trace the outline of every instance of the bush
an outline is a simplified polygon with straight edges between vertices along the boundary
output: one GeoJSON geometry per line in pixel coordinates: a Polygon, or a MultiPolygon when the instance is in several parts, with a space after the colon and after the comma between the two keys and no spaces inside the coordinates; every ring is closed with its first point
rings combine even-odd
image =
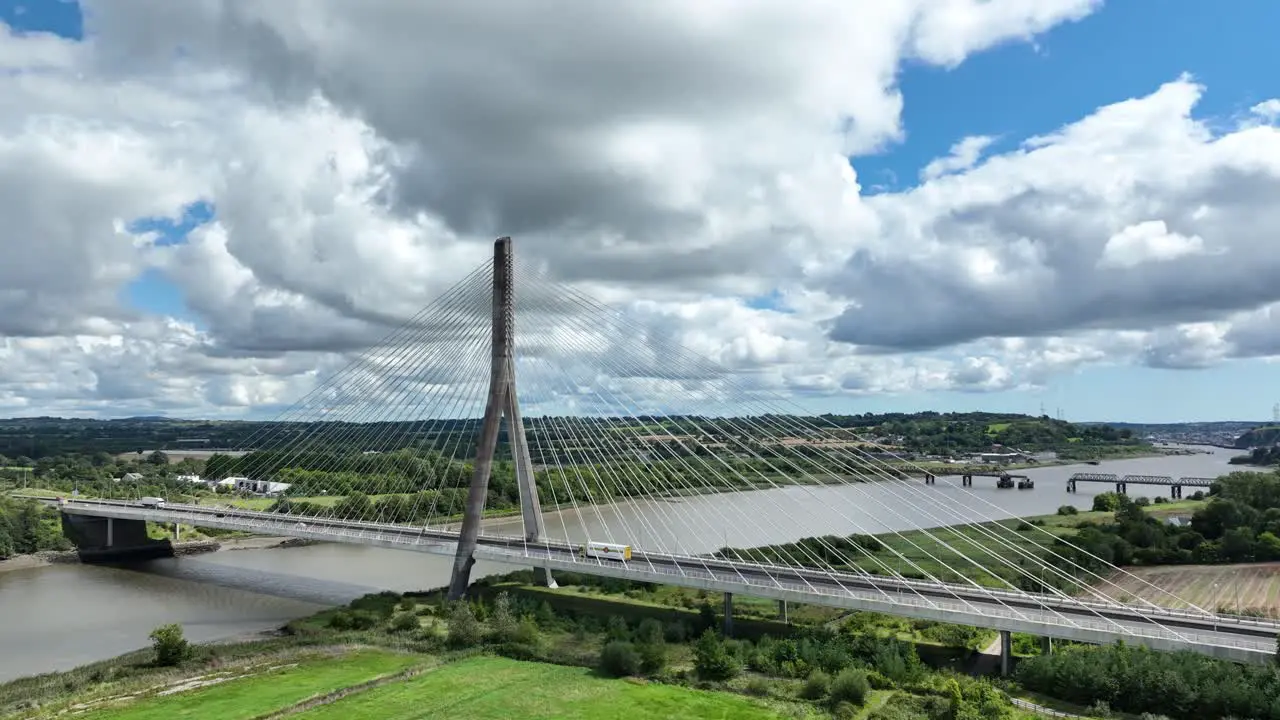
{"type": "Polygon", "coordinates": [[[700,679],[712,681],[726,681],[736,676],[741,670],[736,659],[729,653],[720,639],[713,630],[707,629],[694,646],[694,669],[700,679]]]}
{"type": "Polygon", "coordinates": [[[855,705],[861,705],[864,701],[871,688],[865,671],[857,669],[849,669],[840,673],[831,684],[829,694],[833,704],[848,703],[855,705]]]}
{"type": "Polygon", "coordinates": [[[177,624],[167,624],[156,628],[148,635],[152,641],[155,652],[155,664],[162,666],[175,666],[180,664],[191,656],[192,650],[189,643],[185,640],[181,626],[177,624]]]}
{"type": "Polygon", "coordinates": [[[494,601],[493,607],[490,614],[489,623],[494,639],[499,642],[508,642],[514,639],[517,629],[518,623],[511,609],[510,596],[505,591],[498,594],[494,601]]]}
{"type": "Polygon", "coordinates": [[[655,642],[643,642],[635,646],[640,658],[640,669],[646,675],[651,676],[656,675],[663,671],[667,664],[667,649],[665,644],[660,638],[655,642]]]}
{"type": "Polygon", "coordinates": [[[1016,527],[1016,531],[1021,532],[1026,532],[1034,530],[1035,526],[1030,523],[1026,521],[1020,521],[1016,527]]]}
{"type": "Polygon", "coordinates": [[[1068,516],[1075,515],[1079,512],[1074,506],[1068,505],[1058,507],[1057,514],[1063,516],[1068,516]]]}
{"type": "Polygon", "coordinates": [[[1151,500],[1145,496],[1141,496],[1134,499],[1134,504],[1140,507],[1145,507],[1151,505],[1151,500]]]}
{"type": "Polygon", "coordinates": [[[830,689],[831,679],[827,674],[821,671],[816,671],[811,673],[802,687],[799,694],[801,698],[814,701],[822,700],[826,697],[830,689]]]}
{"type": "Polygon", "coordinates": [[[601,652],[599,666],[601,672],[612,677],[622,677],[640,675],[641,657],[630,642],[614,640],[605,645],[601,652]]]}
{"type": "Polygon", "coordinates": [[[450,647],[457,648],[464,648],[476,646],[480,643],[483,637],[483,628],[475,616],[470,605],[465,601],[460,601],[455,604],[449,617],[448,626],[447,642],[450,647]]]}
{"type": "Polygon", "coordinates": [[[405,632],[418,629],[420,626],[418,618],[413,612],[400,611],[393,615],[388,628],[393,632],[405,632]]]}
{"type": "Polygon", "coordinates": [[[770,694],[771,686],[769,682],[765,679],[760,677],[752,677],[747,683],[744,690],[747,694],[758,697],[766,697],[770,694]]]}
{"type": "Polygon", "coordinates": [[[329,618],[327,622],[328,627],[338,631],[342,631],[351,629],[353,624],[351,615],[348,611],[340,610],[333,613],[329,618]]]}
{"type": "Polygon", "coordinates": [[[1162,496],[1157,496],[1154,500],[1154,504],[1164,504],[1168,502],[1168,499],[1162,496]]]}

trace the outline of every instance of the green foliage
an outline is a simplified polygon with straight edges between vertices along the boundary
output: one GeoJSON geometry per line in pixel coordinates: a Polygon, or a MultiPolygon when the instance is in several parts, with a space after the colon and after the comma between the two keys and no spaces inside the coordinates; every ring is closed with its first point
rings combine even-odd
{"type": "Polygon", "coordinates": [[[0,560],[18,554],[27,554],[48,550],[65,550],[72,546],[62,535],[60,521],[56,509],[46,507],[32,500],[19,500],[0,495],[0,560]]]}
{"type": "Polygon", "coordinates": [[[414,613],[401,611],[394,614],[391,619],[389,629],[393,632],[406,632],[419,629],[420,625],[418,618],[414,613]]]}
{"type": "Polygon", "coordinates": [[[449,615],[447,641],[448,645],[456,649],[473,647],[480,644],[483,639],[483,627],[475,615],[469,603],[465,601],[459,601],[454,604],[449,615]]]}
{"type": "Polygon", "coordinates": [[[181,626],[177,624],[166,624],[156,628],[149,634],[155,654],[155,664],[162,666],[177,666],[189,658],[192,653],[191,647],[185,638],[181,626]]]}
{"type": "Polygon", "coordinates": [[[1106,512],[1115,511],[1119,506],[1122,495],[1114,492],[1103,492],[1093,497],[1092,510],[1106,512]]]}
{"type": "Polygon", "coordinates": [[[855,705],[862,705],[871,689],[866,672],[861,669],[848,669],[843,671],[832,680],[829,690],[829,697],[832,704],[848,703],[855,705]]]}
{"type": "Polygon", "coordinates": [[[699,638],[694,647],[694,668],[697,675],[700,679],[712,681],[725,681],[734,677],[740,672],[741,668],[736,658],[728,652],[720,637],[712,630],[708,629],[699,638]]]}
{"type": "Polygon", "coordinates": [[[1023,659],[1016,671],[1017,680],[1027,688],[1083,705],[1101,702],[1116,710],[1131,713],[1159,713],[1180,720],[1216,717],[1275,717],[1274,699],[1280,696],[1280,673],[1269,667],[1239,665],[1190,653],[1165,653],[1118,645],[1104,647],[1074,646],[1052,654],[1023,659]]]}
{"type": "Polygon", "coordinates": [[[606,644],[601,651],[599,668],[602,673],[612,677],[622,677],[639,675],[641,671],[641,659],[639,654],[630,642],[616,640],[606,644]]]}
{"type": "Polygon", "coordinates": [[[811,673],[806,680],[799,693],[800,697],[812,701],[818,701],[826,698],[830,690],[831,682],[830,676],[820,670],[811,673]]]}
{"type": "Polygon", "coordinates": [[[1062,505],[1057,510],[1057,514],[1061,516],[1070,516],[1078,514],[1078,509],[1071,505],[1062,505]]]}
{"type": "Polygon", "coordinates": [[[519,624],[511,608],[511,600],[508,593],[504,592],[498,594],[493,603],[493,607],[489,617],[489,627],[495,642],[509,642],[514,640],[518,630],[519,624]]]}

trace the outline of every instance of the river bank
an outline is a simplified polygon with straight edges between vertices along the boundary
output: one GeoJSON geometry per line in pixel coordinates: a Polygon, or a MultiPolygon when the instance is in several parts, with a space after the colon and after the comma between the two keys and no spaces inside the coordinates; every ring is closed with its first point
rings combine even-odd
{"type": "MultiPolygon", "coordinates": [[[[307,546],[316,542],[286,537],[247,536],[212,540],[199,540],[173,543],[174,556],[181,557],[216,552],[244,550],[258,550],[307,546]]],[[[22,570],[46,567],[57,564],[76,564],[81,562],[78,552],[74,549],[64,551],[41,551],[33,554],[17,555],[0,561],[0,574],[22,570]]]]}

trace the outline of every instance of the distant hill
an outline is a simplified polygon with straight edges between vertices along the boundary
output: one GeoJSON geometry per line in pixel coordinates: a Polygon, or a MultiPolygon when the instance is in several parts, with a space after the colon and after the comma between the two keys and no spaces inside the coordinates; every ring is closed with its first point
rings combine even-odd
{"type": "Polygon", "coordinates": [[[1274,425],[1253,428],[1242,434],[1235,442],[1236,448],[1245,449],[1259,447],[1269,447],[1280,444],[1280,426],[1274,425]]]}

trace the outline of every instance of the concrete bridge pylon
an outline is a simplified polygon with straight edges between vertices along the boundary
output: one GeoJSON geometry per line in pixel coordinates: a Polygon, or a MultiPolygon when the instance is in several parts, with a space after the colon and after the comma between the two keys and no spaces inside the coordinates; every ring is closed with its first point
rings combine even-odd
{"type": "MultiPolygon", "coordinates": [[[[504,420],[520,493],[522,517],[527,542],[536,542],[541,538],[544,528],[533,468],[518,399],[513,347],[514,331],[513,261],[511,237],[501,237],[494,244],[490,385],[474,463],[474,470],[465,507],[449,591],[450,599],[460,599],[468,589],[493,462],[501,427],[504,420]]],[[[539,571],[548,585],[554,585],[549,571],[539,571]]]]}

